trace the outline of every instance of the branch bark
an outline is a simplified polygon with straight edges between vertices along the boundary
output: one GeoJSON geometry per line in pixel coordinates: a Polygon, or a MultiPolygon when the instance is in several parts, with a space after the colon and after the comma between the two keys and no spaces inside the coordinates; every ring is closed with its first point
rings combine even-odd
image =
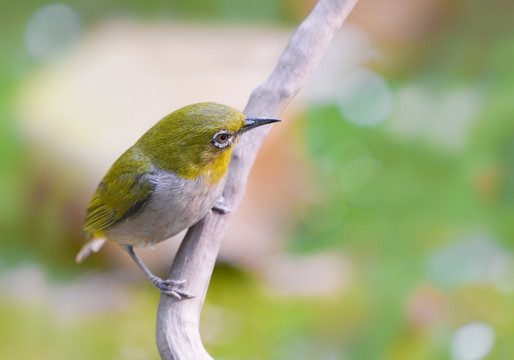
{"type": "MultiPolygon", "coordinates": [[[[172,297],[161,295],[157,316],[156,335],[157,345],[162,359],[169,360],[203,360],[212,359],[204,348],[200,337],[199,326],[200,315],[221,243],[229,223],[230,215],[220,215],[212,213],[189,229],[180,246],[168,274],[168,278],[186,280],[185,289],[196,296],[192,299],[179,301],[172,297]]],[[[290,40],[276,67],[267,79],[252,92],[244,113],[250,116],[277,117],[296,94],[312,71],[319,62],[327,46],[358,0],[319,0],[309,15],[300,25],[290,40]]],[[[243,197],[248,176],[258,151],[270,130],[271,125],[253,130],[242,137],[233,152],[223,196],[228,207],[234,210],[238,207],[243,197]]]]}

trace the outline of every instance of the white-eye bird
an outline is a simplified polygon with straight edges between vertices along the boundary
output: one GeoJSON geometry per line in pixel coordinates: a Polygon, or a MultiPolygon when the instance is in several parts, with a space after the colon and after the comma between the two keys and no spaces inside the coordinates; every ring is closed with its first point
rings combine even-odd
{"type": "Polygon", "coordinates": [[[179,288],[183,281],[161,279],[152,273],[134,252],[133,247],[151,246],[167,239],[198,222],[212,209],[225,213],[230,211],[223,206],[221,197],[233,148],[243,133],[259,126],[279,121],[278,119],[248,117],[231,107],[210,102],[186,106],[166,116],[145,133],[139,140],[116,160],[98,186],[90,202],[83,228],[91,240],[77,253],[76,261],[81,262],[93,252],[97,252],[107,239],[119,243],[130,255],[157,288],[165,294],[179,298],[192,296],[179,288]]]}

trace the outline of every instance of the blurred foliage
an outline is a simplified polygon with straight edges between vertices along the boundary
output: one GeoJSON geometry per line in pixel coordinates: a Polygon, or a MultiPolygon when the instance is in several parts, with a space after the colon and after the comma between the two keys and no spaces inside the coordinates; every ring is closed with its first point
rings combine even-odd
{"type": "Polygon", "coordinates": [[[131,306],[138,310],[130,313],[130,317],[126,312],[101,312],[97,314],[70,319],[65,316],[57,316],[55,308],[45,304],[36,304],[32,298],[24,303],[16,303],[0,298],[0,317],[2,321],[0,328],[0,359],[85,359],[149,359],[148,354],[153,354],[152,359],[159,359],[158,355],[154,345],[155,341],[154,337],[155,327],[153,320],[155,314],[156,302],[155,293],[135,291],[130,293],[131,306]]]}
{"type": "MultiPolygon", "coordinates": [[[[479,89],[481,102],[462,147],[449,149],[435,145],[424,135],[409,137],[399,135],[390,129],[387,122],[375,128],[362,127],[348,122],[336,103],[313,105],[305,115],[301,131],[312,159],[311,170],[320,187],[318,201],[310,210],[305,211],[293,234],[291,249],[302,253],[331,249],[349,252],[354,260],[361,264],[359,280],[368,292],[366,297],[373,300],[371,321],[363,339],[352,347],[351,359],[378,359],[393,349],[404,333],[406,324],[402,317],[406,303],[421,282],[433,283],[426,269],[432,252],[456,240],[485,230],[507,249],[513,250],[514,242],[513,166],[514,162],[514,67],[514,39],[511,20],[505,14],[514,10],[512,4],[471,1],[451,18],[451,22],[439,30],[439,34],[419,44],[420,48],[408,49],[421,57],[390,71],[389,81],[396,87],[417,82],[434,95],[464,85],[479,89]]],[[[492,325],[498,332],[495,348],[486,359],[509,359],[512,355],[512,335],[514,330],[513,293],[492,286],[485,289],[469,284],[446,292],[453,304],[452,315],[444,324],[446,331],[478,319],[492,325]]],[[[402,356],[395,352],[394,359],[441,359],[450,356],[445,352],[447,337],[431,337],[425,334],[423,341],[430,343],[424,352],[402,356]]]]}
{"type": "MultiPolygon", "coordinates": [[[[396,66],[375,69],[383,73],[394,91],[410,84],[420,84],[433,95],[464,86],[478,90],[480,104],[462,145],[456,149],[441,148],[422,135],[408,136],[392,132],[387,122],[372,128],[349,123],[336,104],[315,104],[308,109],[298,127],[298,134],[308,149],[310,170],[318,185],[319,198],[298,212],[297,222],[291,225],[290,250],[300,255],[327,250],[348,255],[355,270],[354,279],[344,293],[325,299],[280,296],[269,292],[256,275],[220,265],[214,273],[204,315],[215,319],[206,322],[227,330],[206,345],[215,358],[274,359],[450,359],[449,344],[453,330],[471,321],[484,321],[496,330],[495,344],[487,359],[512,359],[514,326],[513,291],[493,284],[465,282],[457,286],[442,286],[427,270],[433,253],[477,232],[487,232],[511,257],[514,241],[514,66],[513,3],[507,2],[457,1],[445,23],[424,39],[388,56],[398,59],[396,66]],[[440,300],[442,317],[428,324],[413,321],[409,306],[418,293],[440,300]],[[402,52],[416,54],[402,62],[402,52]]],[[[78,275],[72,259],[81,235],[76,233],[83,196],[75,179],[56,178],[60,165],[38,160],[37,150],[30,147],[16,125],[11,108],[20,81],[38,65],[24,51],[22,39],[25,23],[41,2],[1,2],[0,41],[5,56],[0,57],[0,236],[0,270],[22,263],[39,263],[59,281],[78,275]]],[[[139,288],[131,294],[131,309],[72,320],[58,319],[48,305],[14,302],[0,294],[0,359],[158,359],[154,343],[154,319],[157,300],[154,288],[139,288]]],[[[243,22],[293,23],[304,17],[306,10],[290,1],[257,0],[132,1],[72,2],[88,24],[110,16],[133,16],[139,18],[188,18],[243,22]]],[[[107,266],[99,256],[88,265],[107,266]]],[[[206,328],[205,339],[217,329],[206,328]]]]}

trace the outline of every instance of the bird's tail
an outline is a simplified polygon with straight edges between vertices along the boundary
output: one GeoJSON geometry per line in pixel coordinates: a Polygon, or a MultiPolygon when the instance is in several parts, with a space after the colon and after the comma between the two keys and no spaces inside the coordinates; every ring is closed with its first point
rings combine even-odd
{"type": "Polygon", "coordinates": [[[86,243],[77,254],[75,259],[77,263],[81,263],[82,262],[87,258],[94,252],[98,252],[104,244],[107,238],[103,237],[101,238],[96,238],[86,243]]]}

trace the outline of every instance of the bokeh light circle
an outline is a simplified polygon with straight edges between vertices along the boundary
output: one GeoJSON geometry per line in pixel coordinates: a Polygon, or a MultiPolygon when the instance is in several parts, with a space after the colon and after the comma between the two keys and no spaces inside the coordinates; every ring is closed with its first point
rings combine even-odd
{"type": "Polygon", "coordinates": [[[451,351],[452,355],[455,360],[478,360],[482,359],[489,354],[494,344],[494,339],[495,337],[493,328],[488,324],[480,322],[473,322],[460,327],[455,333],[452,339],[451,346],[451,351]]]}
{"type": "Polygon", "coordinates": [[[80,19],[76,11],[67,5],[56,3],[39,8],[29,20],[27,26],[25,34],[25,46],[30,55],[38,59],[49,59],[60,53],[78,40],[81,33],[82,27],[80,19]]]}
{"type": "Polygon", "coordinates": [[[393,95],[391,90],[385,81],[379,76],[367,70],[361,69],[348,73],[345,80],[341,85],[338,100],[339,107],[341,112],[347,120],[357,125],[364,126],[375,126],[383,122],[391,112],[393,104],[393,95]]]}

